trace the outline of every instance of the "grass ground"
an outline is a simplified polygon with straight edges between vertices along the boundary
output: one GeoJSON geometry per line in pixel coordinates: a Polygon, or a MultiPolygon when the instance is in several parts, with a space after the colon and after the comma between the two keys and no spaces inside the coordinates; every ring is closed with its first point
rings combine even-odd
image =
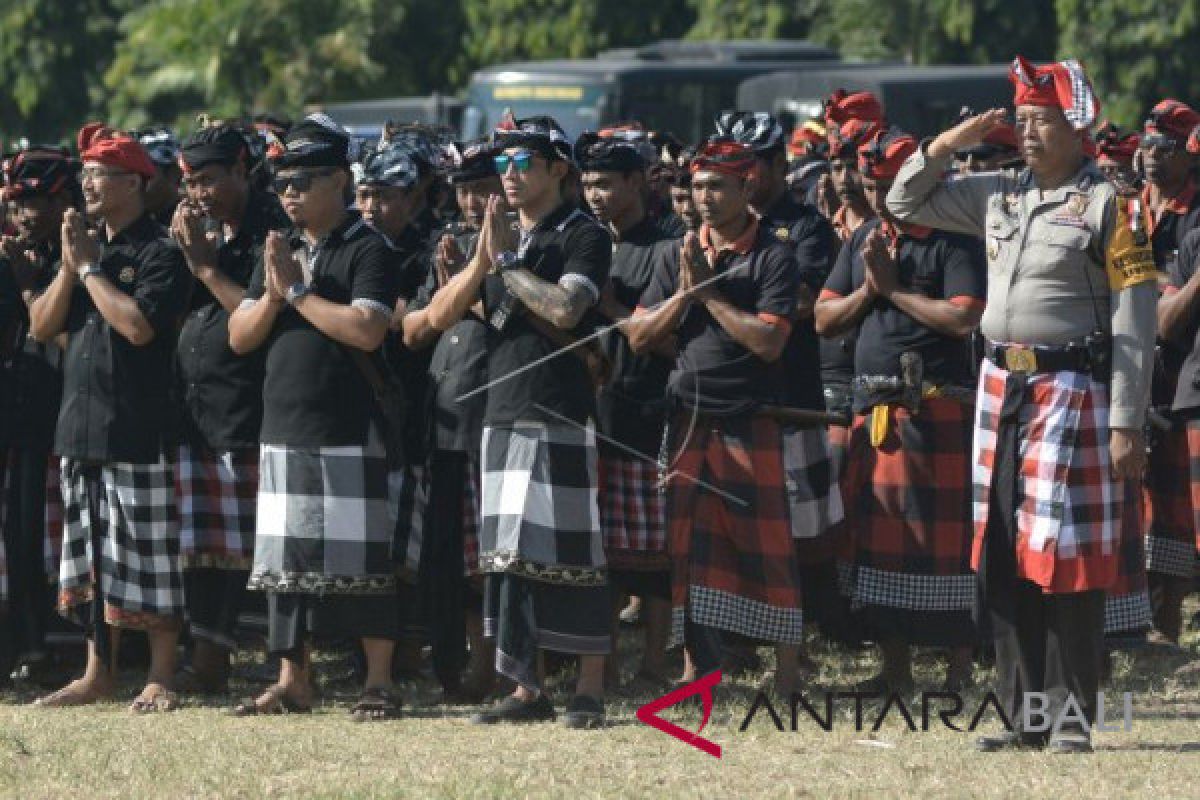
{"type": "MultiPolygon", "coordinates": [[[[354,696],[353,686],[338,679],[341,663],[325,660],[321,705],[311,717],[232,719],[220,713],[230,698],[200,697],[175,714],[135,718],[124,707],[138,687],[132,673],[122,688],[122,702],[85,709],[42,711],[25,706],[33,691],[0,692],[0,797],[37,798],[484,797],[963,797],[1200,798],[1200,669],[1200,632],[1190,631],[1179,653],[1159,650],[1116,653],[1109,697],[1115,704],[1121,691],[1133,692],[1133,731],[1097,734],[1095,755],[1068,757],[1039,753],[977,754],[971,749],[972,735],[935,727],[914,734],[894,712],[878,732],[854,731],[853,702],[842,701],[831,733],[802,718],[798,732],[779,732],[764,714],[757,716],[744,733],[739,730],[762,675],[748,675],[729,683],[704,734],[724,748],[719,761],[642,724],[633,715],[650,694],[620,693],[609,698],[610,727],[602,731],[569,731],[556,724],[480,729],[467,723],[471,708],[436,705],[434,684],[425,681],[404,687],[410,710],[405,719],[384,723],[353,723],[346,711],[354,696]]],[[[814,695],[870,676],[878,666],[871,650],[851,654],[816,643],[812,652],[822,668],[805,690],[814,695]]],[[[924,654],[917,662],[918,689],[936,690],[942,670],[934,655],[924,654]]],[[[241,695],[255,688],[244,681],[261,657],[244,655],[235,691],[241,695]]],[[[697,711],[665,714],[693,731],[700,720],[697,711]]],[[[561,681],[551,694],[560,709],[569,693],[561,681]]],[[[982,688],[967,695],[967,710],[976,708],[984,693],[982,688]]],[[[868,729],[878,713],[868,710],[864,717],[868,729]]],[[[978,677],[985,687],[992,674],[984,669],[978,677]]]]}

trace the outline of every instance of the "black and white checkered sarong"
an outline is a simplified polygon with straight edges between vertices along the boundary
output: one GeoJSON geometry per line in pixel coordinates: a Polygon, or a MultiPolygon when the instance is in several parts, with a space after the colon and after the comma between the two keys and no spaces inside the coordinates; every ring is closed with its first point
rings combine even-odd
{"type": "Polygon", "coordinates": [[[59,608],[65,615],[78,616],[73,610],[96,597],[95,575],[99,575],[99,594],[105,605],[105,621],[116,626],[144,628],[176,624],[185,607],[180,552],[179,524],[172,466],[162,457],[157,464],[116,463],[90,466],[64,458],[61,465],[62,491],[65,509],[63,549],[59,572],[59,608]],[[102,552],[98,563],[94,560],[93,539],[102,552]]]}
{"type": "Polygon", "coordinates": [[[388,464],[383,444],[374,430],[366,446],[292,447],[262,444],[254,561],[248,585],[250,589],[297,593],[375,594],[395,591],[396,582],[392,557],[396,506],[389,494],[388,464]]]}
{"type": "Polygon", "coordinates": [[[819,428],[784,428],[782,448],[785,484],[787,492],[792,534],[794,539],[809,539],[822,536],[835,524],[842,521],[844,514],[841,495],[834,474],[827,432],[819,428]]]}

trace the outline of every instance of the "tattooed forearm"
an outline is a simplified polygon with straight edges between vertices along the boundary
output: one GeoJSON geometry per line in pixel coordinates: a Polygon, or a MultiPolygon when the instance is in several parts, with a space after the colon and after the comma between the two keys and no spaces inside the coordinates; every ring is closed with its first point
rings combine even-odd
{"type": "Polygon", "coordinates": [[[592,300],[586,289],[581,286],[565,287],[542,280],[527,270],[521,269],[503,272],[503,279],[508,289],[533,313],[563,330],[573,329],[579,323],[592,300]]]}

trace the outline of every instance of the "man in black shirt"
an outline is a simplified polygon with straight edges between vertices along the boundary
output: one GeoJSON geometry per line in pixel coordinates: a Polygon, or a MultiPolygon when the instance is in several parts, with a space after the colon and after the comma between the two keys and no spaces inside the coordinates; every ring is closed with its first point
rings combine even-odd
{"type": "Polygon", "coordinates": [[[507,116],[494,133],[495,161],[509,205],[518,210],[519,242],[505,219],[498,200],[491,202],[475,257],[432,298],[428,315],[433,328],[446,331],[473,306],[488,321],[488,385],[482,449],[483,516],[480,547],[481,568],[488,573],[484,630],[497,641],[496,670],[518,684],[513,694],[473,719],[480,724],[553,719],[555,710],[541,689],[537,666],[539,647],[581,655],[581,668],[575,694],[563,720],[570,727],[593,727],[603,722],[603,657],[610,651],[609,594],[597,505],[597,455],[594,432],[588,422],[594,415],[593,383],[576,346],[586,312],[598,303],[611,263],[611,238],[592,218],[564,199],[564,184],[571,171],[571,147],[558,124],[546,117],[516,121],[507,116]]]}
{"type": "Polygon", "coordinates": [[[487,370],[486,325],[478,316],[469,313],[442,334],[429,324],[429,299],[473,257],[490,198],[503,196],[488,138],[450,146],[452,162],[448,172],[462,216],[461,224],[449,228],[437,245],[433,270],[403,319],[405,345],[415,352],[431,348],[423,418],[430,439],[425,473],[429,481],[417,511],[426,532],[422,550],[426,611],[430,627],[433,669],[450,702],[479,703],[492,691],[495,676],[493,643],[483,638],[482,579],[479,566],[480,452],[486,396],[487,370]],[[469,664],[462,645],[469,641],[469,664]]]}
{"type": "MultiPolygon", "coordinates": [[[[667,683],[666,644],[670,614],[670,585],[664,510],[658,479],[658,457],[665,418],[665,386],[671,363],[663,353],[635,354],[619,326],[602,337],[602,345],[613,366],[610,378],[600,389],[597,397],[599,446],[599,507],[607,560],[614,589],[614,615],[623,607],[623,593],[640,598],[646,639],[640,678],[657,687],[667,683]]],[[[575,145],[575,160],[581,170],[585,198],[599,222],[607,226],[614,239],[612,264],[607,285],[602,289],[598,312],[613,323],[629,318],[667,247],[678,247],[646,212],[644,174],[654,149],[637,131],[603,130],[598,134],[585,133],[575,145]]],[[[611,675],[617,675],[615,658],[609,665],[611,675]]]]}
{"type": "Polygon", "coordinates": [[[275,196],[251,189],[247,175],[248,149],[244,133],[228,124],[204,127],[185,141],[180,159],[187,196],[176,211],[171,230],[197,283],[180,335],[176,352],[181,440],[175,464],[181,519],[181,540],[189,623],[193,646],[191,669],[181,674],[180,690],[222,692],[228,678],[236,624],[254,552],[255,508],[258,485],[258,445],[262,414],[263,353],[238,356],[229,347],[228,320],[244,296],[268,234],[288,224],[275,196]]]}
{"type": "Polygon", "coordinates": [[[817,330],[832,336],[851,326],[859,326],[855,359],[854,420],[851,429],[847,471],[842,483],[849,534],[841,554],[850,576],[842,586],[854,612],[859,612],[872,640],[882,644],[884,672],[864,684],[863,691],[898,691],[912,685],[909,645],[915,643],[953,648],[946,689],[957,690],[970,681],[972,648],[977,640],[971,617],[975,589],[970,564],[972,530],[971,451],[970,367],[965,339],[977,325],[984,306],[986,277],[981,241],[898,223],[885,208],[884,199],[903,161],[917,149],[916,139],[887,127],[859,150],[864,191],[882,223],[869,234],[857,258],[840,259],[816,304],[817,330]]]}
{"type": "Polygon", "coordinates": [[[2,356],[10,383],[4,399],[4,439],[12,448],[8,464],[2,544],[8,555],[10,632],[0,639],[0,650],[15,660],[14,676],[34,680],[49,663],[49,653],[44,649],[47,616],[53,605],[49,586],[57,579],[57,546],[61,536],[61,499],[46,488],[59,483],[59,463],[51,455],[62,388],[62,351],[55,342],[41,343],[29,336],[28,308],[53,280],[61,262],[61,227],[65,210],[79,206],[80,188],[66,150],[39,146],[15,154],[6,166],[2,200],[10,204],[17,235],[0,238],[0,307],[3,311],[2,356]],[[59,530],[49,531],[47,519],[59,520],[59,530]]]}
{"type": "Polygon", "coordinates": [[[156,169],[155,175],[148,181],[145,194],[147,211],[160,225],[170,226],[174,213],[181,199],[181,190],[182,169],[179,163],[180,143],[172,131],[164,127],[151,127],[138,132],[137,138],[145,149],[156,169]]]}
{"type": "Polygon", "coordinates": [[[164,452],[171,361],[175,329],[192,285],[180,252],[146,212],[142,193],[155,168],[137,140],[91,124],[79,136],[83,166],[83,190],[88,216],[105,220],[99,236],[86,230],[82,215],[68,209],[62,227],[62,266],[45,292],[30,306],[31,334],[41,342],[68,333],[64,362],[64,389],[54,448],[62,458],[65,529],[59,591],[59,608],[89,628],[89,661],[84,676],[38,702],[46,706],[87,704],[112,694],[119,627],[147,630],[151,659],[149,680],[131,708],[139,712],[172,709],[175,650],[184,604],[173,474],[164,452]]]}
{"type": "Polygon", "coordinates": [[[686,236],[682,249],[670,248],[639,301],[639,309],[627,323],[627,334],[635,352],[646,352],[657,343],[676,337],[677,356],[667,384],[672,407],[665,456],[669,473],[666,510],[672,567],[673,642],[684,638],[697,672],[702,675],[720,668],[722,631],[780,645],[776,687],[785,696],[791,693],[796,675],[796,646],[802,639],[801,599],[785,482],[781,425],[762,408],[777,401],[772,367],[780,359],[791,330],[799,279],[793,248],[762,227],[748,205],[756,158],[747,145],[718,138],[707,143],[692,163],[694,196],[705,223],[698,234],[686,236]]]}
{"type": "Polygon", "coordinates": [[[361,639],[366,658],[366,687],[353,711],[357,720],[393,718],[398,712],[390,671],[398,620],[393,554],[395,511],[389,490],[388,453],[385,448],[364,361],[383,344],[396,303],[395,278],[386,242],[344,204],[350,188],[349,136],[329,118],[315,113],[290,130],[285,148],[276,159],[275,189],[293,226],[291,235],[270,232],[245,298],[229,320],[230,348],[240,355],[266,349],[255,553],[249,588],[268,591],[268,650],[281,658],[280,680],[258,697],[244,701],[233,710],[238,716],[312,707],[310,636],[319,633],[361,639]]]}
{"type": "Polygon", "coordinates": [[[689,146],[682,151],[676,162],[676,168],[670,189],[670,195],[673,213],[683,222],[685,232],[697,232],[702,222],[693,197],[691,187],[692,175],[690,166],[696,150],[689,146]]]}

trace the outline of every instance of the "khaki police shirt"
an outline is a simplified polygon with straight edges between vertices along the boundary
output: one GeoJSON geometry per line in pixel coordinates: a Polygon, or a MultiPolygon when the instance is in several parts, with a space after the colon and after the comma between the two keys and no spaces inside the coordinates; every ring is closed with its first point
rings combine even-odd
{"type": "Polygon", "coordinates": [[[1141,428],[1148,405],[1155,333],[1156,286],[1153,259],[1147,243],[1138,244],[1114,189],[1089,160],[1067,184],[1045,192],[1037,187],[1029,170],[986,173],[942,180],[952,157],[928,158],[924,145],[902,168],[886,200],[891,213],[904,221],[985,238],[988,267],[987,301],[980,327],[990,341],[1051,346],[1080,341],[1099,326],[1112,336],[1113,364],[1110,404],[1110,426],[1120,428],[1141,428]]]}

